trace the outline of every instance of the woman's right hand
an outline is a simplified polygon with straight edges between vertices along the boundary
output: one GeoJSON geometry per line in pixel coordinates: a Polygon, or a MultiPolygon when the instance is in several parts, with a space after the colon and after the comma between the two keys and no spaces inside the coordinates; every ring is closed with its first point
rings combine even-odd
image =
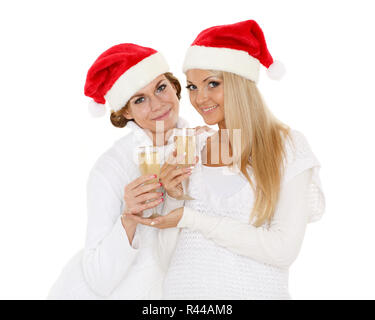
{"type": "Polygon", "coordinates": [[[124,214],[128,214],[141,215],[144,210],[156,207],[158,205],[163,201],[163,192],[155,192],[154,190],[159,188],[162,184],[157,181],[158,176],[154,175],[143,175],[133,181],[125,186],[124,195],[125,205],[125,209],[124,214]],[[153,182],[146,185],[146,183],[151,181],[153,182]],[[157,182],[152,181],[153,180],[157,182]]]}
{"type": "MultiPolygon", "coordinates": [[[[184,191],[182,185],[182,181],[186,180],[191,174],[193,168],[183,168],[179,167],[180,161],[184,159],[184,156],[177,157],[177,153],[175,149],[168,158],[168,159],[164,164],[161,169],[160,179],[168,195],[176,199],[183,197],[184,191]]],[[[198,157],[196,157],[196,162],[198,162],[198,157]]]]}

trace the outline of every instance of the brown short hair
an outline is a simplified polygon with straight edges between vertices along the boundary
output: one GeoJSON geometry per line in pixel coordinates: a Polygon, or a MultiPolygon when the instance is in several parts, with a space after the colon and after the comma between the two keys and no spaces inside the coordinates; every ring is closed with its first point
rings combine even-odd
{"type": "MultiPolygon", "coordinates": [[[[110,116],[110,120],[112,124],[116,127],[121,128],[125,127],[128,121],[135,121],[126,119],[124,115],[123,115],[125,110],[129,105],[129,100],[124,107],[117,111],[112,111],[110,116]]],[[[168,72],[163,74],[176,90],[176,94],[179,100],[181,99],[181,86],[179,81],[172,73],[168,72]]]]}

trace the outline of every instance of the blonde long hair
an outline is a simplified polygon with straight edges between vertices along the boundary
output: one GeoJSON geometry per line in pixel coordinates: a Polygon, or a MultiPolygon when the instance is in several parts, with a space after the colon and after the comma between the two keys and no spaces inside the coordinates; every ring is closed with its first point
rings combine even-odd
{"type": "Polygon", "coordinates": [[[228,130],[231,143],[233,147],[233,129],[241,129],[241,154],[233,164],[236,164],[248,181],[254,190],[255,198],[254,205],[250,217],[250,224],[255,218],[254,226],[258,227],[266,222],[270,223],[274,213],[279,197],[283,166],[282,165],[285,154],[284,145],[284,138],[290,137],[290,128],[277,119],[267,107],[255,83],[233,73],[217,71],[212,71],[223,79],[224,87],[224,105],[225,123],[228,130]],[[252,181],[249,172],[249,168],[255,181],[252,181]]]}

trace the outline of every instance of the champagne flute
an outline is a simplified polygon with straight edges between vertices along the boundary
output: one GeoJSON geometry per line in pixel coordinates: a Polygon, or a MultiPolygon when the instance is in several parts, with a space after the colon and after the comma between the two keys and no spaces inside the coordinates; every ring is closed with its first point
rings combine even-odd
{"type": "MultiPolygon", "coordinates": [[[[158,178],[160,177],[161,166],[160,161],[160,156],[156,147],[150,146],[143,146],[138,148],[138,162],[140,171],[142,175],[149,175],[153,174],[157,175],[157,178],[148,181],[144,184],[150,184],[158,182],[158,178]]],[[[152,215],[149,217],[152,218],[159,216],[156,210],[155,206],[152,210],[152,215]]],[[[157,189],[150,191],[151,192],[157,192],[157,189]]],[[[147,202],[153,201],[152,199],[147,202]]]]}
{"type": "MultiPolygon", "coordinates": [[[[197,153],[195,128],[175,128],[174,131],[174,141],[178,159],[183,159],[180,161],[178,161],[178,167],[191,167],[195,165],[196,155],[197,153]]],[[[193,200],[195,199],[185,192],[188,190],[189,178],[182,182],[184,193],[180,199],[181,200],[193,200]]]]}

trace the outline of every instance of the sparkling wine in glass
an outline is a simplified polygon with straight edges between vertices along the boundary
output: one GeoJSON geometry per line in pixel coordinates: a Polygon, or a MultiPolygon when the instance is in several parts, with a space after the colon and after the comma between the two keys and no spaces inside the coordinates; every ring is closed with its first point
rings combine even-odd
{"type": "MultiPolygon", "coordinates": [[[[175,148],[177,152],[177,158],[181,160],[177,162],[178,167],[185,167],[183,168],[191,167],[195,165],[196,155],[197,155],[196,138],[195,129],[191,128],[183,128],[179,129],[175,129],[174,138],[175,148]]],[[[189,179],[187,179],[182,182],[184,193],[180,199],[185,200],[194,200],[194,198],[187,194],[189,179]]]]}
{"type": "MultiPolygon", "coordinates": [[[[160,176],[161,165],[160,164],[160,156],[156,147],[150,146],[138,147],[138,158],[139,168],[142,175],[150,175],[154,174],[158,177],[160,176]]],[[[153,218],[160,215],[156,211],[156,206],[152,210],[152,214],[149,218],[153,218]]],[[[146,182],[145,184],[150,184],[158,182],[158,178],[156,178],[146,182]]],[[[151,192],[157,192],[157,189],[150,191],[151,192]]],[[[152,200],[148,200],[151,202],[152,200]]]]}

